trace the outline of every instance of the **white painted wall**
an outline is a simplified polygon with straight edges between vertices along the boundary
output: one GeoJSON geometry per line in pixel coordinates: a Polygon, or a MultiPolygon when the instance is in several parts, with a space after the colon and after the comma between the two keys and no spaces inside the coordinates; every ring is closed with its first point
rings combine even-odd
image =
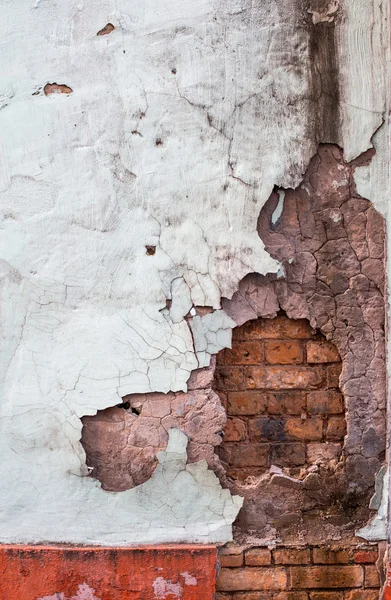
{"type": "MultiPolygon", "coordinates": [[[[180,434],[172,443],[179,455],[181,477],[163,487],[160,466],[148,483],[122,494],[105,492],[87,474],[80,442],[81,417],[117,403],[123,395],[136,392],[184,390],[191,370],[208,363],[210,354],[229,344],[232,322],[219,310],[221,296],[231,296],[247,272],[276,272],[279,265],[267,255],[256,232],[257,214],[275,186],[296,186],[318,144],[309,116],[317,108],[311,85],[306,13],[300,0],[66,0],[9,0],[2,4],[1,35],[0,127],[1,389],[0,541],[25,542],[59,541],[112,544],[178,541],[222,541],[230,538],[230,526],[241,503],[222,490],[204,464],[183,468],[184,454],[180,434]],[[184,316],[193,304],[211,306],[217,311],[200,319],[193,328],[196,348],[184,316]],[[42,89],[47,82],[70,85],[73,94],[45,96],[42,89]],[[116,28],[109,36],[95,36],[110,21],[116,28]],[[145,245],[157,246],[155,256],[146,255],[145,245]],[[189,488],[204,498],[197,505],[189,488]],[[170,312],[165,308],[168,298],[174,300],[170,312]]],[[[365,151],[385,115],[387,71],[384,67],[388,36],[388,2],[384,0],[345,0],[338,8],[337,45],[340,68],[342,126],[337,141],[350,159],[365,151]]],[[[379,169],[362,175],[373,200],[385,181],[379,169]]],[[[378,159],[384,163],[387,143],[378,159]]]]}

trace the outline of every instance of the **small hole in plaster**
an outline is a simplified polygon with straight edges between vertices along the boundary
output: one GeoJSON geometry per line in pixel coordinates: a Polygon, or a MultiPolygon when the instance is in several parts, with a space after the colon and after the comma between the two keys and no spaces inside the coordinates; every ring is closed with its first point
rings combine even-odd
{"type": "Polygon", "coordinates": [[[149,256],[155,255],[156,251],[156,246],[147,245],[145,246],[146,250],[146,254],[149,256]]]}
{"type": "Polygon", "coordinates": [[[161,138],[156,138],[155,143],[156,146],[160,146],[163,145],[163,142],[161,138]]]}
{"type": "Polygon", "coordinates": [[[96,35],[98,36],[102,36],[110,34],[115,28],[115,26],[111,23],[107,23],[102,29],[98,31],[96,35]]]}
{"type": "Polygon", "coordinates": [[[74,91],[70,87],[64,84],[58,84],[55,82],[51,83],[47,83],[44,87],[44,93],[46,96],[54,94],[64,94],[68,95],[72,93],[74,91]]]}
{"type": "Polygon", "coordinates": [[[127,401],[126,401],[122,403],[117,405],[118,408],[122,408],[126,410],[128,410],[130,407],[130,403],[127,401]]]}
{"type": "Polygon", "coordinates": [[[172,74],[176,75],[177,71],[177,69],[176,68],[172,68],[171,71],[172,74]]]}

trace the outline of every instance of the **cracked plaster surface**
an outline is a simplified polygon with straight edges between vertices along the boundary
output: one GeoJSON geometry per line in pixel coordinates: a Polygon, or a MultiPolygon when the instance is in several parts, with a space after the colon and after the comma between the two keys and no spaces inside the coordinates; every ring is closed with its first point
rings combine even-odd
{"type": "MultiPolygon", "coordinates": [[[[249,527],[258,528],[264,536],[277,534],[271,525],[276,514],[266,508],[271,505],[279,516],[296,511],[298,524],[284,526],[281,535],[295,538],[298,528],[304,529],[309,543],[321,539],[338,539],[362,525],[368,518],[368,493],[383,462],[386,445],[385,275],[385,220],[368,200],[360,197],[354,185],[354,171],[371,158],[367,153],[353,162],[347,162],[340,148],[332,145],[322,145],[311,162],[300,186],[294,190],[286,190],[283,209],[278,222],[272,218],[279,204],[279,194],[275,191],[261,211],[258,226],[260,235],[272,256],[281,261],[286,277],[250,275],[241,284],[232,299],[223,301],[224,309],[240,325],[250,319],[261,317],[275,317],[281,308],[293,319],[308,319],[312,327],[321,331],[338,349],[343,363],[338,385],[343,393],[346,409],[347,433],[344,439],[343,457],[336,466],[329,460],[326,467],[303,478],[303,490],[294,494],[279,487],[278,501],[273,500],[276,493],[275,481],[270,475],[262,476],[256,484],[230,487],[248,499],[240,518],[249,527]],[[333,510],[342,516],[337,528],[325,515],[333,510]],[[306,513],[310,508],[312,512],[313,525],[306,523],[306,513]]],[[[387,508],[384,504],[372,527],[361,529],[361,536],[371,539],[384,535],[384,515],[387,508]]]]}
{"type": "Polygon", "coordinates": [[[99,543],[132,543],[138,541],[214,540],[230,536],[228,523],[222,531],[212,515],[196,532],[190,527],[180,532],[165,523],[158,505],[147,528],[142,519],[141,492],[134,491],[135,504],[117,510],[118,496],[102,490],[87,474],[81,438],[81,417],[118,404],[126,394],[185,392],[191,371],[208,363],[210,355],[229,343],[229,320],[220,310],[220,297],[231,297],[246,273],[277,273],[280,264],[266,252],[255,228],[259,211],[275,186],[297,186],[320,140],[341,143],[349,160],[365,151],[385,115],[385,73],[382,67],[386,45],[384,18],[388,4],[378,0],[344,0],[333,22],[339,71],[338,117],[332,140],[315,117],[325,108],[322,69],[328,73],[328,65],[312,61],[311,42],[323,23],[314,24],[301,0],[254,4],[248,0],[155,1],[130,4],[122,0],[49,3],[15,1],[6,5],[0,28],[7,55],[7,74],[0,83],[0,215],[2,234],[0,244],[1,331],[1,493],[2,541],[92,541],[99,543]],[[185,320],[191,305],[210,306],[218,312],[185,320]],[[44,94],[46,84],[66,86],[72,93],[44,94]],[[107,22],[115,26],[110,35],[96,36],[107,22]],[[151,256],[145,247],[157,247],[151,256]]]}

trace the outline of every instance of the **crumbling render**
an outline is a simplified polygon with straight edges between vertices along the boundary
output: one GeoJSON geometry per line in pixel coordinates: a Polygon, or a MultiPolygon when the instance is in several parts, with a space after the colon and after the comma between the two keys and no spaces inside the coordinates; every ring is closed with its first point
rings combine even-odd
{"type": "Polygon", "coordinates": [[[87,455],[87,463],[91,470],[91,474],[101,482],[103,488],[112,491],[122,491],[141,484],[150,478],[157,465],[157,453],[166,448],[169,429],[178,428],[189,437],[188,458],[190,463],[204,459],[217,472],[222,472],[218,458],[214,452],[215,447],[221,442],[220,434],[226,422],[225,412],[218,396],[211,388],[214,366],[214,361],[211,368],[193,371],[189,381],[187,393],[149,394],[135,394],[124,397],[122,405],[100,411],[94,416],[83,417],[82,443],[87,455]]]}
{"type": "MultiPolygon", "coordinates": [[[[342,370],[339,383],[345,399],[347,428],[343,451],[343,464],[333,474],[320,472],[313,475],[314,489],[318,489],[320,506],[325,493],[338,499],[350,521],[341,528],[328,522],[325,535],[341,536],[369,515],[362,509],[367,503],[376,475],[384,459],[385,443],[385,361],[384,246],[385,234],[384,221],[369,202],[357,194],[353,178],[355,168],[369,159],[366,155],[350,163],[346,163],[341,149],[331,145],[322,145],[311,162],[301,185],[295,190],[276,190],[261,211],[258,230],[268,252],[282,263],[281,277],[251,275],[245,278],[233,298],[223,302],[224,309],[240,325],[256,317],[273,318],[282,308],[291,319],[308,319],[312,327],[318,330],[338,348],[342,361],[342,370]],[[284,206],[278,219],[274,217],[284,194],[284,206]]],[[[247,525],[255,524],[259,510],[263,515],[262,533],[268,534],[268,519],[264,517],[268,497],[274,493],[264,481],[246,492],[252,499],[247,505],[247,525]]],[[[281,510],[286,512],[287,505],[283,500],[281,510]]],[[[306,510],[313,510],[314,506],[307,505],[306,510]]]]}
{"type": "MultiPolygon", "coordinates": [[[[354,186],[354,170],[370,160],[372,151],[348,164],[344,159],[342,150],[335,145],[322,145],[311,162],[300,186],[294,190],[275,190],[259,216],[258,231],[266,249],[281,265],[280,274],[263,276],[254,274],[245,277],[232,299],[223,299],[223,309],[239,325],[256,318],[273,318],[282,310],[292,319],[308,319],[312,327],[336,347],[343,363],[339,383],[345,402],[347,429],[341,460],[339,453],[332,471],[329,463],[309,472],[311,481],[304,492],[294,478],[289,483],[285,473],[276,471],[247,486],[228,480],[214,451],[219,444],[226,418],[218,397],[211,388],[215,365],[192,372],[188,393],[150,394],[124,396],[122,405],[101,411],[96,416],[84,417],[82,441],[93,476],[99,479],[105,489],[116,491],[127,489],[148,480],[156,466],[156,455],[166,445],[168,428],[177,427],[189,436],[189,462],[204,458],[226,485],[247,498],[238,524],[247,531],[254,530],[268,540],[280,535],[297,540],[298,520],[291,515],[301,511],[299,530],[315,543],[324,535],[335,539],[350,534],[368,519],[368,503],[376,475],[384,460],[385,442],[384,221],[369,201],[360,197],[354,186]],[[280,520],[266,508],[275,498],[278,484],[280,520]],[[327,503],[331,511],[325,519],[321,515],[327,503]],[[317,525],[308,531],[308,523],[315,518],[317,525]],[[345,518],[341,520],[339,507],[343,507],[345,518]]],[[[208,355],[216,352],[213,338],[200,343],[202,331],[196,324],[201,318],[194,313],[189,319],[200,367],[208,363],[208,355]]],[[[168,308],[181,316],[189,310],[190,302],[177,307],[172,303],[168,308]]],[[[227,326],[227,318],[221,310],[222,332],[227,326]]],[[[201,319],[217,316],[207,310],[201,319]]]]}

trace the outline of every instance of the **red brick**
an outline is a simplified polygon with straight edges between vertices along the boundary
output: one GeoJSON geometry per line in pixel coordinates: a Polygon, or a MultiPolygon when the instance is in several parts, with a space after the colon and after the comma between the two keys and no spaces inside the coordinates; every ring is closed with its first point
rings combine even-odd
{"type": "Polygon", "coordinates": [[[228,419],[224,429],[224,442],[230,441],[231,442],[236,442],[245,440],[247,436],[246,424],[242,420],[238,418],[231,418],[228,419]]]}
{"type": "Polygon", "coordinates": [[[223,364],[228,365],[260,364],[264,358],[264,347],[263,342],[252,340],[254,341],[248,341],[234,341],[232,349],[225,349],[223,355],[220,360],[223,364]]]}
{"type": "Polygon", "coordinates": [[[313,336],[313,331],[308,321],[304,319],[296,320],[290,319],[285,316],[281,316],[271,319],[260,319],[251,321],[243,326],[233,330],[233,338],[238,340],[251,339],[282,339],[286,338],[295,339],[311,339],[313,336]]]}
{"type": "Polygon", "coordinates": [[[291,567],[291,587],[300,589],[311,588],[317,589],[322,588],[332,589],[339,588],[350,588],[363,586],[363,571],[361,566],[357,565],[333,565],[330,566],[291,567]]]}
{"type": "Polygon", "coordinates": [[[341,359],[338,351],[334,344],[325,340],[319,341],[313,341],[307,342],[307,359],[308,363],[322,363],[339,362],[341,359]]]}
{"type": "Polygon", "coordinates": [[[217,584],[217,588],[221,591],[232,591],[277,590],[277,591],[285,589],[287,585],[287,574],[285,569],[277,567],[272,568],[264,567],[245,567],[247,568],[227,569],[221,569],[217,584]]]}
{"type": "Polygon", "coordinates": [[[306,407],[306,396],[305,392],[293,390],[294,391],[288,391],[277,393],[269,393],[267,410],[268,414],[275,415],[284,415],[288,414],[299,415],[305,411],[306,407]]]}
{"type": "Polygon", "coordinates": [[[306,460],[306,456],[305,445],[297,442],[289,442],[287,443],[279,443],[271,445],[271,457],[270,459],[272,464],[282,467],[300,466],[305,464],[306,460]]]}
{"type": "Polygon", "coordinates": [[[331,414],[339,414],[344,412],[344,408],[342,394],[335,390],[319,390],[308,393],[307,398],[307,410],[312,414],[324,415],[331,414]]]}
{"type": "Polygon", "coordinates": [[[250,592],[236,592],[229,596],[230,600],[308,600],[307,593],[303,597],[299,591],[299,595],[295,595],[295,592],[279,592],[281,593],[262,592],[258,591],[254,592],[250,592]]]}
{"type": "Polygon", "coordinates": [[[285,422],[281,417],[267,416],[265,415],[249,420],[249,434],[251,441],[278,441],[285,440],[285,422]]]}
{"type": "Polygon", "coordinates": [[[286,435],[292,439],[311,441],[321,440],[323,435],[322,431],[323,427],[322,419],[318,417],[303,419],[296,417],[286,417],[285,426],[286,435]]]}
{"type": "Polygon", "coordinates": [[[231,443],[229,444],[225,444],[221,451],[220,455],[223,461],[234,467],[264,467],[269,466],[270,444],[244,443],[231,443]]]}
{"type": "Polygon", "coordinates": [[[320,591],[322,592],[312,592],[310,595],[310,600],[341,600],[342,597],[340,592],[320,591]]]}
{"type": "Polygon", "coordinates": [[[369,565],[364,567],[364,578],[365,586],[366,588],[377,587],[380,585],[379,576],[379,574],[375,565],[369,565]]]}
{"type": "Polygon", "coordinates": [[[328,420],[326,436],[328,440],[342,440],[346,433],[346,421],[344,417],[330,417],[328,420]]]}
{"type": "Polygon", "coordinates": [[[265,566],[271,564],[271,552],[266,548],[250,548],[245,554],[245,564],[248,566],[265,566]]]}
{"type": "Polygon", "coordinates": [[[341,600],[341,592],[319,591],[321,592],[311,592],[310,595],[310,600],[341,600]]]}
{"type": "Polygon", "coordinates": [[[271,600],[271,596],[270,592],[261,592],[257,591],[259,592],[240,592],[230,595],[230,600],[271,600]]]}
{"type": "Polygon", "coordinates": [[[282,564],[301,565],[310,563],[310,549],[278,549],[273,552],[274,560],[275,564],[282,564]]]}
{"type": "Polygon", "coordinates": [[[237,392],[230,392],[228,395],[228,415],[256,415],[266,411],[268,406],[269,401],[267,392],[249,391],[241,391],[237,392]]]}
{"type": "Polygon", "coordinates": [[[227,413],[228,407],[228,395],[220,390],[219,389],[218,393],[221,403],[227,413]]]}
{"type": "MultiPolygon", "coordinates": [[[[308,600],[308,597],[307,592],[299,591],[294,591],[290,592],[281,592],[273,595],[273,600],[308,600]]],[[[270,600],[270,596],[269,598],[266,600],[270,600]]]]}
{"type": "Polygon", "coordinates": [[[220,555],[219,559],[221,567],[241,567],[243,564],[243,553],[239,553],[241,554],[234,554],[220,555]]]}
{"type": "Polygon", "coordinates": [[[303,353],[301,344],[296,341],[267,341],[265,344],[265,355],[266,361],[270,364],[278,364],[282,365],[287,364],[299,364],[303,362],[303,353]]]}
{"type": "MultiPolygon", "coordinates": [[[[289,414],[300,415],[306,410],[306,394],[302,391],[275,392],[246,390],[237,392],[233,391],[228,393],[227,410],[229,415],[242,416],[250,416],[265,413],[272,415],[282,415],[289,414]]],[[[218,395],[221,396],[220,390],[218,395]]]]}
{"type": "Polygon", "coordinates": [[[326,548],[313,548],[313,562],[317,564],[349,564],[349,553],[345,550],[333,550],[326,548]]]}
{"type": "Polygon", "coordinates": [[[246,384],[248,389],[268,389],[272,390],[293,389],[313,389],[321,386],[324,380],[324,370],[320,367],[288,366],[260,366],[258,367],[245,367],[246,384]]]}
{"type": "Polygon", "coordinates": [[[243,369],[240,367],[232,367],[234,366],[223,367],[219,366],[216,370],[216,387],[218,390],[221,389],[225,391],[236,390],[240,390],[244,388],[245,382],[243,369]]]}
{"type": "Polygon", "coordinates": [[[362,564],[367,563],[367,564],[376,562],[378,558],[378,551],[376,550],[360,550],[354,553],[354,562],[362,564]]]}
{"type": "Polygon", "coordinates": [[[345,592],[345,597],[344,595],[345,600],[379,600],[379,590],[351,590],[353,591],[345,592]]]}
{"type": "Polygon", "coordinates": [[[219,548],[218,552],[219,556],[234,555],[242,554],[244,551],[244,547],[240,545],[235,544],[235,542],[229,542],[224,546],[219,548]]]}
{"type": "Polygon", "coordinates": [[[309,463],[315,463],[320,462],[327,463],[333,460],[339,460],[342,450],[342,445],[339,443],[327,442],[321,443],[309,443],[307,446],[307,459],[309,463]]]}
{"type": "Polygon", "coordinates": [[[341,371],[341,365],[342,364],[338,363],[336,364],[328,365],[326,366],[327,380],[327,387],[330,388],[338,388],[339,386],[339,379],[341,371]]]}

